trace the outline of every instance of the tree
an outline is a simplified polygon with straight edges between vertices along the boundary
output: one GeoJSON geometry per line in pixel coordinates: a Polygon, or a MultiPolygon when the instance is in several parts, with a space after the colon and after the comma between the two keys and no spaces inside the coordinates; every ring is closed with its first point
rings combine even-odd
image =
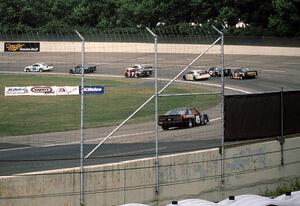
{"type": "Polygon", "coordinates": [[[273,0],[272,3],[274,11],[272,15],[269,18],[269,22],[268,26],[274,33],[279,34],[281,35],[279,36],[291,36],[300,32],[300,23],[299,8],[300,10],[299,2],[295,0],[273,0]]]}
{"type": "Polygon", "coordinates": [[[246,23],[251,24],[251,26],[256,27],[258,26],[263,28],[267,28],[268,22],[268,17],[270,16],[272,9],[272,1],[270,0],[263,0],[265,1],[257,0],[244,0],[242,1],[235,1],[235,11],[238,13],[240,20],[246,23]]]}
{"type": "Polygon", "coordinates": [[[227,23],[226,24],[231,27],[231,26],[235,26],[238,20],[238,16],[235,10],[231,7],[226,6],[221,8],[220,13],[218,17],[218,18],[223,24],[227,23]]]}
{"type": "Polygon", "coordinates": [[[217,15],[218,16],[220,8],[221,8],[221,1],[209,0],[192,0],[190,1],[191,11],[190,9],[191,15],[191,21],[197,23],[205,23],[209,20],[216,19],[217,15]]]}
{"type": "Polygon", "coordinates": [[[0,0],[0,32],[24,32],[32,30],[47,32],[56,30],[65,31],[73,31],[75,28],[80,29],[88,30],[112,28],[144,26],[155,27],[158,22],[162,22],[171,27],[174,25],[181,25],[182,30],[189,29],[191,23],[195,23],[206,25],[211,23],[215,24],[226,23],[231,27],[227,30],[239,33],[241,30],[233,28],[238,20],[250,25],[250,27],[246,29],[248,34],[258,34],[263,35],[267,32],[272,31],[274,35],[288,36],[300,35],[300,0],[245,0],[241,1],[235,0],[224,0],[220,1],[210,0],[46,0],[42,1],[32,0],[0,0]]]}

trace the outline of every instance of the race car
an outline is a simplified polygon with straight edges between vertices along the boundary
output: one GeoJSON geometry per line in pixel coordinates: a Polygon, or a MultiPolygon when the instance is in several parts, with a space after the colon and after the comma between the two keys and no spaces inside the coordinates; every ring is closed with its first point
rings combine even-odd
{"type": "MultiPolygon", "coordinates": [[[[207,72],[210,76],[215,77],[221,77],[222,71],[222,67],[212,67],[208,69],[207,72]]],[[[231,72],[231,69],[227,68],[224,68],[224,76],[229,76],[231,72]]]]}
{"type": "Polygon", "coordinates": [[[182,108],[177,108],[170,110],[166,113],[163,115],[159,115],[158,124],[159,125],[161,126],[163,130],[167,130],[172,127],[187,128],[185,127],[189,128],[194,127],[200,125],[205,125],[209,122],[209,118],[207,114],[201,113],[200,113],[198,109],[194,108],[184,107],[182,108]]]}
{"type": "Polygon", "coordinates": [[[154,70],[152,66],[151,65],[141,64],[137,64],[130,67],[126,68],[124,74],[126,78],[133,77],[147,77],[152,76],[154,70]]]}
{"type": "MultiPolygon", "coordinates": [[[[86,65],[84,65],[84,73],[92,73],[96,71],[96,66],[86,65]]],[[[71,74],[81,74],[81,70],[82,66],[80,65],[79,65],[75,66],[76,67],[70,69],[69,72],[71,74]]]]}
{"type": "Polygon", "coordinates": [[[25,67],[24,70],[26,72],[40,72],[51,71],[55,68],[53,66],[45,63],[36,63],[25,67]]]}
{"type": "Polygon", "coordinates": [[[206,80],[210,78],[210,75],[204,71],[200,70],[190,70],[190,71],[183,75],[183,79],[186,80],[190,80],[194,81],[199,80],[206,80]]]}
{"type": "Polygon", "coordinates": [[[230,76],[231,79],[244,79],[255,78],[259,75],[258,74],[257,70],[252,70],[248,68],[241,68],[231,71],[230,76]]]}

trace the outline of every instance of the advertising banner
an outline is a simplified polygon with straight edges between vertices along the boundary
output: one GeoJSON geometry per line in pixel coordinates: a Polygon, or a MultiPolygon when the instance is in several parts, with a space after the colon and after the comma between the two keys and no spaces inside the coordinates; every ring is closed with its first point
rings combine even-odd
{"type": "Polygon", "coordinates": [[[57,95],[55,94],[56,88],[55,86],[33,86],[31,87],[27,87],[31,89],[30,90],[29,95],[36,96],[44,96],[48,95],[46,96],[57,95]]]}
{"type": "MultiPolygon", "coordinates": [[[[85,95],[100,95],[104,94],[104,86],[84,86],[84,87],[83,91],[85,95]]],[[[80,92],[82,92],[82,88],[80,86],[80,92]]]]}
{"type": "Polygon", "coordinates": [[[5,96],[16,96],[29,95],[29,91],[30,91],[28,87],[5,87],[5,96]]]}
{"type": "Polygon", "coordinates": [[[66,95],[79,95],[79,86],[29,86],[25,87],[5,87],[5,96],[25,96],[23,95],[32,96],[47,96],[66,95]]]}
{"type": "Polygon", "coordinates": [[[57,86],[56,89],[56,95],[79,95],[79,86],[57,86]]]}
{"type": "Polygon", "coordinates": [[[5,42],[4,45],[4,52],[39,52],[40,50],[40,43],[38,42],[5,42]]]}

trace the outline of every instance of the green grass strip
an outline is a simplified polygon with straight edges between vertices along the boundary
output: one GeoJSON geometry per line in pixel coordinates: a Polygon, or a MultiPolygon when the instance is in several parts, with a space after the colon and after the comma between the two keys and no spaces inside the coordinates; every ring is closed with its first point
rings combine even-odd
{"type": "MultiPolygon", "coordinates": [[[[39,86],[43,85],[56,86],[71,86],[80,85],[80,76],[69,76],[35,75],[0,75],[0,137],[41,133],[72,130],[80,128],[80,96],[4,96],[4,86],[39,86]]],[[[84,128],[99,127],[118,124],[124,120],[150,97],[154,94],[154,84],[145,79],[109,79],[108,78],[85,78],[85,85],[101,85],[105,87],[105,95],[88,95],[84,97],[84,109],[85,113],[84,120],[84,128]]],[[[216,105],[219,101],[219,96],[215,95],[204,95],[206,96],[170,97],[159,98],[159,113],[163,113],[170,109],[177,107],[192,106],[203,110],[216,105]]],[[[129,123],[154,120],[154,101],[151,101],[148,105],[141,110],[129,123]]],[[[204,92],[208,92],[198,88],[177,85],[168,89],[167,93],[204,92]]]]}

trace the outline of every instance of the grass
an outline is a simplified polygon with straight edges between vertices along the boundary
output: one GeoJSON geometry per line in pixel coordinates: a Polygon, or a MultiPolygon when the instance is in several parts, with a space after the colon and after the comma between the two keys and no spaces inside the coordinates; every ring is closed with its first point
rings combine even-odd
{"type": "MultiPolygon", "coordinates": [[[[67,76],[23,75],[0,75],[0,137],[9,136],[70,130],[79,129],[80,125],[80,96],[16,96],[10,97],[4,96],[4,86],[36,86],[40,85],[61,86],[69,86],[80,85],[80,76],[67,76]]],[[[103,85],[105,88],[105,95],[88,95],[84,97],[84,108],[85,113],[84,120],[84,124],[85,128],[106,126],[120,123],[148,99],[154,92],[153,87],[143,83],[148,80],[139,79],[137,80],[127,79],[117,79],[85,78],[85,85],[103,85]]],[[[170,109],[175,107],[194,106],[202,110],[215,105],[219,102],[219,97],[215,95],[210,95],[206,96],[174,97],[165,97],[159,99],[159,112],[163,113],[170,109]]],[[[135,117],[131,122],[137,122],[146,121],[154,118],[154,101],[150,101],[148,105],[138,112],[135,117]]],[[[168,89],[167,93],[181,93],[197,91],[198,92],[206,92],[206,91],[184,86],[178,86],[168,89]]]]}
{"type": "Polygon", "coordinates": [[[284,182],[279,185],[279,186],[272,190],[268,188],[265,189],[265,191],[259,193],[261,194],[259,195],[271,197],[276,197],[286,193],[287,192],[299,191],[300,187],[300,179],[298,178],[297,178],[293,180],[288,182],[284,182]]]}

